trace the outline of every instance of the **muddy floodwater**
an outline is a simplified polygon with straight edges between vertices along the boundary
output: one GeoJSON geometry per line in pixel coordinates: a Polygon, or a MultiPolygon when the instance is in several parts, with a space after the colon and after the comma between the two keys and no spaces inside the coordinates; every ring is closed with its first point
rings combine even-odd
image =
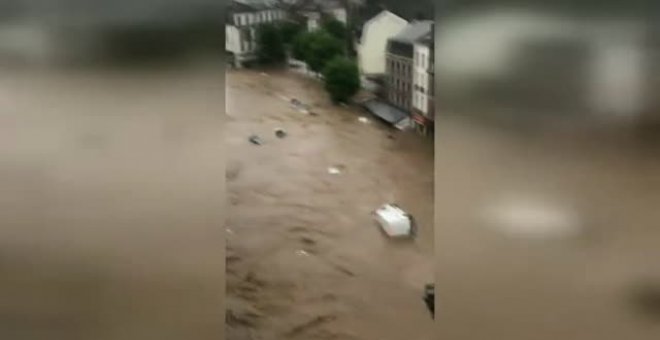
{"type": "Polygon", "coordinates": [[[396,131],[357,108],[330,105],[321,83],[299,74],[280,72],[228,71],[227,173],[228,217],[227,224],[227,339],[232,340],[255,339],[433,339],[433,321],[422,300],[424,284],[432,281],[433,227],[433,140],[410,133],[396,131]],[[394,201],[414,216],[420,225],[416,240],[395,242],[384,236],[373,220],[372,212],[381,205],[394,201]],[[309,113],[291,106],[292,98],[309,107],[309,113]],[[250,143],[249,136],[258,135],[261,145],[250,143]],[[287,135],[280,139],[274,132],[280,127],[287,135]]]}

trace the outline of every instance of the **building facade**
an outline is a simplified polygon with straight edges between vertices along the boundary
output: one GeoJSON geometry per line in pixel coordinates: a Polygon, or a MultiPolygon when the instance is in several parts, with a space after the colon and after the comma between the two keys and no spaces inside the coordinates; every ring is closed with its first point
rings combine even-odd
{"type": "Polygon", "coordinates": [[[413,64],[414,71],[413,76],[412,107],[411,115],[413,124],[416,130],[425,135],[433,133],[434,117],[434,69],[434,37],[432,29],[429,33],[414,43],[413,64]]]}
{"type": "Polygon", "coordinates": [[[270,1],[249,1],[233,0],[229,8],[225,30],[226,38],[226,50],[234,62],[235,66],[239,67],[246,63],[256,59],[257,31],[258,26],[262,24],[270,24],[280,22],[286,19],[287,15],[285,11],[274,4],[270,1]]]}
{"type": "Polygon", "coordinates": [[[387,98],[392,104],[410,114],[413,108],[412,103],[414,84],[414,52],[415,43],[420,39],[431,32],[432,21],[414,21],[408,25],[398,34],[388,40],[386,58],[387,88],[387,98]]]}
{"type": "Polygon", "coordinates": [[[348,17],[347,10],[340,1],[325,0],[317,0],[309,2],[302,7],[301,14],[305,17],[307,28],[310,32],[321,27],[324,15],[337,20],[347,25],[348,21],[348,17]]]}
{"type": "Polygon", "coordinates": [[[403,30],[408,23],[406,20],[388,11],[383,11],[364,24],[362,30],[360,38],[356,48],[358,56],[358,64],[361,74],[367,77],[382,77],[386,72],[386,59],[387,41],[403,30]]]}

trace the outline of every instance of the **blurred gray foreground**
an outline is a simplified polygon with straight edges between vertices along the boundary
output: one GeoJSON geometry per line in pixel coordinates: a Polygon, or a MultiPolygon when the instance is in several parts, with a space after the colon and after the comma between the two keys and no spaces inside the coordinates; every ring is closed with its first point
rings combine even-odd
{"type": "Polygon", "coordinates": [[[660,338],[660,213],[660,168],[657,85],[660,80],[656,22],[642,18],[632,11],[615,11],[608,1],[553,10],[529,7],[496,5],[462,11],[445,11],[437,26],[438,108],[436,134],[436,282],[438,339],[501,339],[650,340],[660,338]]]}
{"type": "Polygon", "coordinates": [[[224,260],[223,219],[224,178],[222,122],[224,109],[224,76],[219,50],[222,45],[222,31],[207,18],[219,18],[217,1],[178,2],[180,6],[161,6],[165,2],[102,2],[105,7],[90,1],[23,1],[19,3],[0,2],[0,208],[0,339],[98,339],[223,339],[224,260]],[[181,36],[196,36],[196,40],[182,40],[181,36]],[[209,43],[211,35],[219,47],[209,43]]]}

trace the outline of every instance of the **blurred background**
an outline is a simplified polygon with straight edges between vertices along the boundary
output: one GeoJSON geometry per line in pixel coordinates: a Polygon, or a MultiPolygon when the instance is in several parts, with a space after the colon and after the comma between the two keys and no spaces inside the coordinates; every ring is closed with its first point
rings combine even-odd
{"type": "Polygon", "coordinates": [[[657,10],[648,2],[559,2],[545,3],[508,1],[484,2],[445,1],[438,5],[436,15],[436,97],[439,104],[436,123],[436,323],[439,339],[660,339],[660,234],[658,209],[660,202],[658,103],[655,92],[658,81],[657,10]]]}
{"type": "MultiPolygon", "coordinates": [[[[222,339],[224,268],[223,220],[224,178],[222,126],[224,107],[222,1],[0,0],[0,261],[0,339],[222,339]]],[[[528,1],[462,2],[447,0],[436,4],[437,69],[436,186],[437,327],[439,339],[656,339],[660,337],[660,240],[659,217],[658,103],[654,91],[658,82],[657,9],[650,1],[567,1],[536,5],[528,1]]]]}
{"type": "Polygon", "coordinates": [[[130,1],[88,1],[0,0],[0,208],[0,339],[222,339],[224,322],[224,243],[223,239],[224,177],[222,124],[224,108],[224,77],[222,55],[224,2],[212,0],[176,1],[152,0],[130,1]]]}

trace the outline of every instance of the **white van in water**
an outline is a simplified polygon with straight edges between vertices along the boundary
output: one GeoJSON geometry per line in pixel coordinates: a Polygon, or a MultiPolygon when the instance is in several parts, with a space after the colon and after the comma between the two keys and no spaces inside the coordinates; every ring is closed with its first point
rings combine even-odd
{"type": "Polygon", "coordinates": [[[407,213],[395,204],[385,204],[374,212],[377,221],[381,228],[388,236],[396,238],[414,236],[416,231],[415,223],[411,215],[407,213]]]}

